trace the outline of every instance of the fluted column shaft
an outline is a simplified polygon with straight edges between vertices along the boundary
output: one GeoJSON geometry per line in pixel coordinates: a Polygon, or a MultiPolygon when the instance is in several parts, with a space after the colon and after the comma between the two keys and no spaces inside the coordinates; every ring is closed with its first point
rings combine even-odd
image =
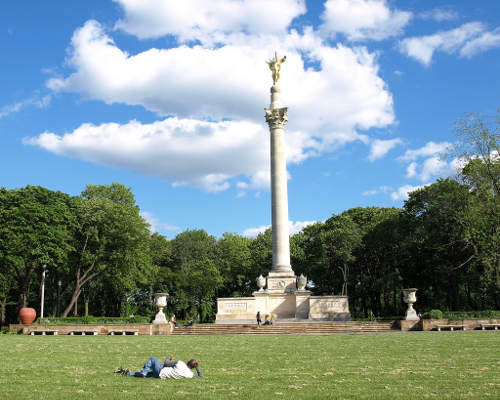
{"type": "Polygon", "coordinates": [[[271,104],[270,108],[266,109],[266,121],[268,122],[270,131],[271,163],[271,185],[272,207],[272,236],[273,262],[271,272],[278,273],[293,273],[290,263],[290,251],[289,238],[288,215],[287,177],[286,162],[286,156],[284,136],[285,127],[288,116],[286,107],[282,107],[279,87],[273,86],[271,89],[271,104]]]}

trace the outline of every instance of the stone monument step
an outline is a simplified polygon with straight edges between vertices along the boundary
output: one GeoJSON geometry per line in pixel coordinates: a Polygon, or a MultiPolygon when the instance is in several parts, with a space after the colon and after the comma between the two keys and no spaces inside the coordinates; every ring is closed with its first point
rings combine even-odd
{"type": "Polygon", "coordinates": [[[346,333],[392,332],[399,331],[394,322],[369,322],[363,321],[335,322],[311,321],[309,322],[279,322],[274,325],[262,325],[259,327],[255,324],[196,324],[190,327],[180,327],[173,330],[172,335],[228,335],[251,334],[323,334],[346,333]]]}

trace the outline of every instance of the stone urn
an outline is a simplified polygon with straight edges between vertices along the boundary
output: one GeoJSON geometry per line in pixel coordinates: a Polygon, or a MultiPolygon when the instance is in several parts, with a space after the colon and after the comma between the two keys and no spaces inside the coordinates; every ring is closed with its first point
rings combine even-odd
{"type": "Polygon", "coordinates": [[[266,278],[263,277],[262,274],[256,279],[257,286],[259,287],[259,292],[265,291],[264,290],[265,285],[266,287],[266,278]]]}
{"type": "Polygon", "coordinates": [[[305,290],[305,288],[307,284],[307,277],[302,274],[297,278],[297,284],[298,290],[305,290]]]}
{"type": "Polygon", "coordinates": [[[413,288],[409,288],[407,289],[402,289],[403,295],[403,300],[407,305],[408,303],[408,310],[407,308],[405,319],[408,320],[418,320],[420,319],[417,314],[414,308],[413,309],[413,305],[417,300],[416,295],[416,291],[419,289],[413,288]]]}
{"type": "Polygon", "coordinates": [[[31,325],[34,321],[36,318],[36,310],[33,308],[26,307],[23,307],[20,309],[19,316],[20,323],[26,325],[31,325]]]}
{"type": "Polygon", "coordinates": [[[153,324],[167,324],[168,322],[162,308],[166,307],[167,303],[167,299],[168,293],[157,293],[153,296],[155,296],[155,304],[159,311],[158,312],[155,317],[153,324]]]}

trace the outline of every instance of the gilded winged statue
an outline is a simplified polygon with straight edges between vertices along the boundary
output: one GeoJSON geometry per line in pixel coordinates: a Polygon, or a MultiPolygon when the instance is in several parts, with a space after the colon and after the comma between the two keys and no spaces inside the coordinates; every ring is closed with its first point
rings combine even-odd
{"type": "Polygon", "coordinates": [[[269,67],[272,72],[273,85],[276,85],[280,77],[280,72],[281,64],[286,60],[286,56],[284,56],[280,59],[278,59],[277,54],[277,52],[275,52],[274,58],[266,62],[269,66],[269,67]]]}

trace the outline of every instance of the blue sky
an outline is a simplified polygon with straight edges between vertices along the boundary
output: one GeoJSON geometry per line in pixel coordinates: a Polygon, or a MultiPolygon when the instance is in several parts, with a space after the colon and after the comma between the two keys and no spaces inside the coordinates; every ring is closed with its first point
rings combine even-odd
{"type": "Polygon", "coordinates": [[[309,222],[325,220],[333,214],[358,206],[401,206],[408,191],[455,173],[460,160],[443,160],[438,157],[454,140],[452,123],[469,110],[493,116],[500,104],[500,0],[430,1],[338,0],[316,1],[288,0],[228,0],[206,1],[136,0],[36,1],[18,0],[3,3],[0,13],[1,82],[0,101],[0,185],[10,188],[38,185],[76,195],[88,184],[122,183],[131,188],[145,217],[155,230],[171,238],[184,229],[203,229],[219,237],[224,232],[254,235],[270,224],[269,162],[269,136],[263,109],[268,106],[271,75],[265,62],[275,52],[287,55],[279,83],[290,115],[287,130],[289,209],[292,233],[309,222]]]}

